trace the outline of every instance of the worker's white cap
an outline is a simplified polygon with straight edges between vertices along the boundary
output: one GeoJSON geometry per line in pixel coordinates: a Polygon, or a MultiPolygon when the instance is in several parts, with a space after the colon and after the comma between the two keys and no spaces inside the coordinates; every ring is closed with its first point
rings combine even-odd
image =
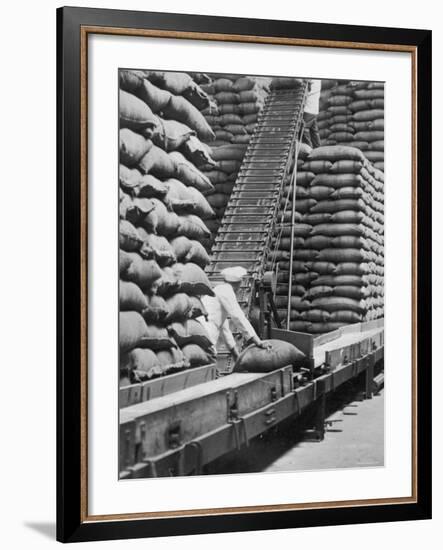
{"type": "Polygon", "coordinates": [[[233,283],[241,281],[242,278],[247,274],[247,270],[244,268],[240,266],[235,266],[237,267],[228,267],[221,271],[221,273],[226,282],[231,282],[233,283]]]}

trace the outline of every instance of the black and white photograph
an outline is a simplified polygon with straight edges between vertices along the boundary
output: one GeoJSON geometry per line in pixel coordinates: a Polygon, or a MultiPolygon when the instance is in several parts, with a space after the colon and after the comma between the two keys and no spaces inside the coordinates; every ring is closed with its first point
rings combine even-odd
{"type": "Polygon", "coordinates": [[[384,156],[385,82],[323,78],[313,75],[297,77],[163,71],[146,67],[119,68],[119,173],[113,188],[119,197],[119,274],[119,389],[119,479],[284,472],[352,468],[377,468],[385,465],[384,393],[384,156]]]}

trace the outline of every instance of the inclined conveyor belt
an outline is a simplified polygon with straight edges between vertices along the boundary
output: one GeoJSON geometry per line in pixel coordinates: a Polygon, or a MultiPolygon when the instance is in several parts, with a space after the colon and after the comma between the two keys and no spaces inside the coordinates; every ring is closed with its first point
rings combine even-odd
{"type": "Polygon", "coordinates": [[[211,251],[211,262],[206,269],[208,276],[214,282],[221,279],[221,272],[225,267],[241,265],[248,271],[237,293],[237,298],[242,308],[249,312],[252,305],[256,281],[261,279],[265,270],[272,239],[286,180],[297,161],[297,144],[301,139],[301,133],[303,129],[303,114],[307,85],[304,81],[297,88],[273,90],[268,96],[259,117],[255,131],[250,141],[211,251]]]}

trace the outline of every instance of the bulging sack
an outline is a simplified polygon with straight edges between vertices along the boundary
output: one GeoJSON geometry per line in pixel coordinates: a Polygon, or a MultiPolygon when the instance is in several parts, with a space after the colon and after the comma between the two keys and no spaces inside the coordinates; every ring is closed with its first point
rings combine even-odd
{"type": "Polygon", "coordinates": [[[171,349],[157,351],[156,355],[158,361],[163,369],[164,373],[170,374],[176,372],[189,368],[190,364],[188,360],[184,355],[180,349],[176,348],[169,348],[171,349]]]}
{"type": "Polygon", "coordinates": [[[174,177],[174,173],[176,178],[186,185],[194,187],[202,192],[207,192],[213,190],[213,186],[207,177],[190,162],[179,152],[176,151],[169,154],[169,157],[173,163],[175,169],[173,174],[167,177],[174,177]]]}
{"type": "Polygon", "coordinates": [[[349,298],[341,297],[329,296],[331,297],[325,297],[314,299],[312,302],[312,306],[317,309],[322,309],[331,312],[344,310],[348,310],[353,311],[357,313],[364,313],[365,309],[365,305],[364,301],[360,301],[349,298]]]}
{"type": "Polygon", "coordinates": [[[122,128],[119,133],[119,147],[120,161],[125,165],[129,167],[136,165],[141,158],[149,151],[152,146],[152,141],[127,128],[122,128]]]}
{"type": "Polygon", "coordinates": [[[131,370],[131,374],[134,382],[141,382],[159,377],[167,373],[167,369],[162,366],[158,360],[157,356],[153,350],[137,348],[127,354],[126,364],[128,365],[131,370]]]}
{"type": "Polygon", "coordinates": [[[119,302],[121,311],[135,311],[142,312],[148,305],[147,301],[145,296],[141,290],[136,284],[132,282],[128,282],[120,280],[119,285],[119,302]]]}
{"type": "Polygon", "coordinates": [[[331,166],[330,171],[333,174],[359,174],[363,166],[363,161],[347,160],[338,160],[331,166]]]}
{"type": "Polygon", "coordinates": [[[201,239],[208,238],[212,235],[209,230],[203,221],[197,216],[191,214],[179,216],[179,226],[176,232],[177,235],[181,236],[185,236],[191,239],[199,240],[201,239]]]}
{"type": "Polygon", "coordinates": [[[316,205],[311,208],[310,213],[330,213],[332,214],[348,210],[356,211],[360,211],[364,212],[367,208],[367,207],[364,201],[359,199],[340,199],[336,200],[327,200],[319,201],[316,205]]]}
{"type": "Polygon", "coordinates": [[[317,174],[325,173],[329,172],[333,165],[333,163],[328,160],[308,160],[303,163],[303,171],[311,172],[317,174]]]}
{"type": "Polygon", "coordinates": [[[143,174],[150,174],[161,179],[169,178],[174,176],[176,172],[175,164],[172,158],[163,150],[155,145],[152,145],[151,149],[139,160],[138,167],[143,174]]]}
{"type": "Polygon", "coordinates": [[[174,273],[180,282],[179,286],[179,290],[189,295],[199,296],[206,295],[215,296],[208,278],[204,271],[196,264],[190,262],[185,264],[178,263],[173,266],[174,273]]]}
{"type": "Polygon", "coordinates": [[[195,136],[195,132],[184,124],[173,120],[165,120],[158,117],[158,124],[152,138],[153,143],[167,152],[175,151],[179,148],[188,140],[193,136],[195,136]]]}
{"type": "Polygon", "coordinates": [[[180,219],[174,211],[169,211],[162,201],[155,199],[150,199],[154,205],[154,209],[142,217],[139,222],[147,232],[156,233],[166,236],[176,234],[180,226],[180,219]]]}
{"type": "Polygon", "coordinates": [[[311,182],[311,186],[323,186],[332,187],[336,189],[343,187],[360,187],[364,185],[364,181],[362,177],[358,174],[350,173],[344,173],[334,174],[328,173],[330,174],[321,174],[316,176],[311,182]]]}
{"type": "Polygon", "coordinates": [[[207,365],[213,363],[215,360],[215,355],[208,352],[204,350],[199,346],[191,343],[192,344],[186,344],[181,350],[184,356],[189,363],[192,369],[201,366],[207,365]]]}
{"type": "Polygon", "coordinates": [[[320,251],[317,257],[318,261],[328,261],[336,263],[345,262],[353,262],[360,263],[366,260],[366,256],[363,250],[352,248],[328,248],[320,251]]]}
{"type": "Polygon", "coordinates": [[[192,303],[190,298],[186,293],[179,292],[167,298],[166,303],[168,310],[168,312],[165,318],[165,322],[169,324],[176,321],[182,321],[189,318],[192,308],[192,303]]]}
{"type": "Polygon", "coordinates": [[[168,326],[168,331],[177,343],[180,348],[182,348],[188,344],[195,344],[207,352],[214,352],[212,343],[204,327],[198,320],[193,319],[189,319],[182,322],[174,322],[168,326]]]}
{"type": "Polygon", "coordinates": [[[145,260],[140,255],[135,252],[130,252],[131,263],[126,270],[124,275],[126,280],[136,283],[140,288],[145,289],[150,287],[155,281],[161,277],[161,271],[157,263],[153,260],[145,260]]]}
{"type": "Polygon", "coordinates": [[[196,131],[198,137],[204,141],[211,141],[215,139],[215,135],[211,128],[199,110],[194,107],[191,103],[182,97],[171,95],[168,104],[163,109],[164,116],[168,119],[176,120],[183,123],[192,129],[196,131]]]}
{"type": "Polygon", "coordinates": [[[146,103],[134,95],[121,90],[120,89],[119,96],[120,118],[120,126],[123,128],[129,128],[135,131],[142,132],[145,137],[151,137],[157,124],[157,118],[153,113],[146,103]]]}
{"type": "Polygon", "coordinates": [[[264,373],[273,371],[288,366],[292,366],[295,371],[302,366],[306,355],[293,345],[287,342],[280,340],[266,340],[265,342],[270,345],[270,349],[266,349],[260,348],[254,345],[248,347],[241,353],[234,366],[234,372],[253,372],[264,373]]]}
{"type": "Polygon", "coordinates": [[[145,297],[147,302],[146,306],[142,312],[143,317],[147,323],[162,323],[166,322],[167,317],[169,313],[168,305],[164,299],[158,295],[154,294],[152,295],[146,295],[145,297]]]}
{"type": "Polygon", "coordinates": [[[148,332],[146,323],[140,313],[133,311],[119,313],[119,346],[121,352],[127,351],[136,347],[143,347],[144,340],[147,338],[148,332]]]}
{"type": "Polygon", "coordinates": [[[210,262],[209,256],[202,244],[199,241],[191,240],[184,236],[180,236],[171,241],[171,245],[178,261],[183,263],[192,262],[203,268],[210,262]]]}
{"type": "Polygon", "coordinates": [[[332,237],[345,235],[356,236],[362,236],[365,232],[365,228],[360,224],[332,223],[330,224],[321,224],[317,225],[312,228],[312,235],[326,235],[332,237]]]}
{"type": "Polygon", "coordinates": [[[143,242],[137,230],[129,221],[125,220],[120,220],[119,229],[119,242],[120,248],[127,252],[132,252],[138,250],[141,246],[143,242]]]}

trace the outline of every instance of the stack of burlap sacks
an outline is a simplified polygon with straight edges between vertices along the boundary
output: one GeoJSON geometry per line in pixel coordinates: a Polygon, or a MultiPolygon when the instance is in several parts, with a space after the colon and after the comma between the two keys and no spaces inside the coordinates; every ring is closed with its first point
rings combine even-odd
{"type": "MultiPolygon", "coordinates": [[[[207,200],[215,211],[216,217],[207,224],[215,236],[228,202],[250,139],[255,129],[260,111],[269,92],[269,78],[222,74],[224,75],[208,75],[211,81],[201,86],[210,98],[210,104],[203,112],[208,123],[214,132],[216,139],[211,145],[211,155],[217,166],[208,165],[201,168],[214,186],[213,192],[208,194],[207,200]]],[[[209,251],[212,244],[212,239],[203,243],[209,251]]]]}
{"type": "Polygon", "coordinates": [[[208,97],[188,74],[180,73],[120,70],[120,232],[120,317],[119,328],[121,385],[141,381],[213,362],[210,340],[203,327],[196,318],[206,313],[199,297],[213,294],[204,269],[210,259],[200,241],[211,235],[204,221],[213,217],[214,213],[203,194],[213,190],[212,183],[197,167],[213,163],[207,148],[201,141],[211,141],[215,136],[201,112],[209,103],[208,97]]]}
{"type": "MultiPolygon", "coordinates": [[[[326,146],[311,150],[304,145],[299,156],[297,174],[294,246],[290,329],[315,334],[325,333],[349,324],[383,317],[384,297],[384,214],[384,176],[358,149],[346,146],[326,146]]],[[[282,209],[286,208],[281,229],[277,228],[276,241],[278,248],[274,258],[277,275],[276,303],[281,319],[286,319],[288,301],[291,224],[291,193],[282,201],[282,209]]]]}
{"type": "Polygon", "coordinates": [[[334,86],[322,90],[318,123],[322,145],[334,145],[338,144],[353,146],[364,152],[367,159],[371,161],[376,168],[384,171],[384,84],[375,82],[345,82],[341,81],[334,86]]]}

